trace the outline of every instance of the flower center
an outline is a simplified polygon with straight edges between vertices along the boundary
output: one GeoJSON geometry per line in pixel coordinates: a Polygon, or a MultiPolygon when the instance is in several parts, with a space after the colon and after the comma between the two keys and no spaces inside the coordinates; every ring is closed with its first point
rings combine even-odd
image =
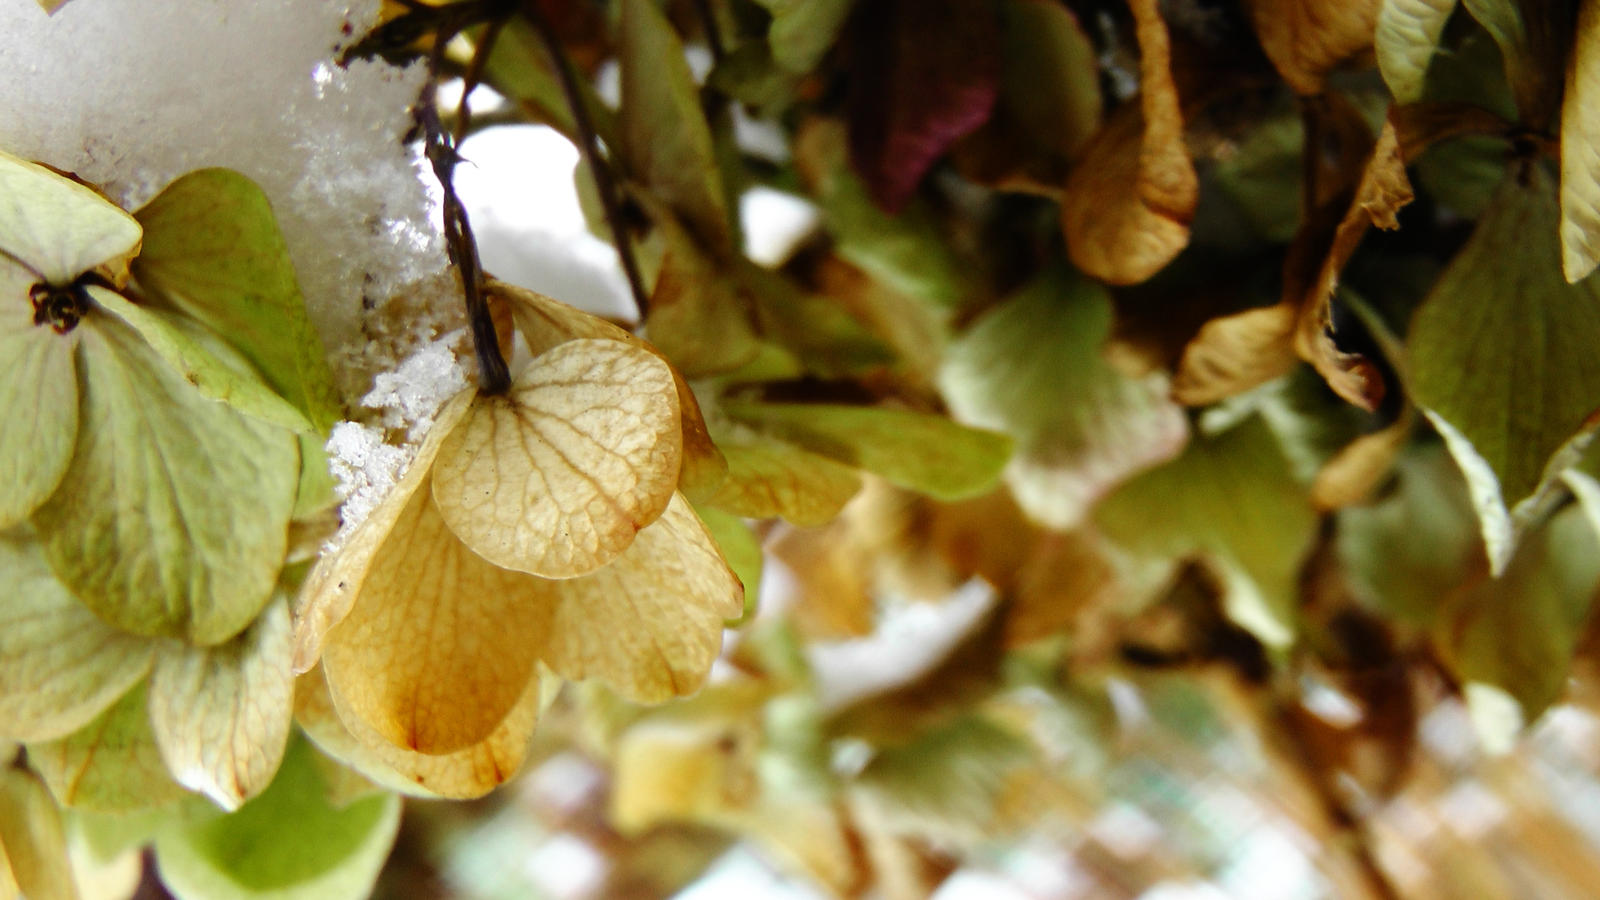
{"type": "Polygon", "coordinates": [[[61,286],[38,283],[31,288],[29,294],[34,313],[33,320],[35,325],[49,324],[57,334],[65,334],[73,330],[91,305],[85,286],[91,281],[86,277],[81,277],[68,285],[61,286]]]}

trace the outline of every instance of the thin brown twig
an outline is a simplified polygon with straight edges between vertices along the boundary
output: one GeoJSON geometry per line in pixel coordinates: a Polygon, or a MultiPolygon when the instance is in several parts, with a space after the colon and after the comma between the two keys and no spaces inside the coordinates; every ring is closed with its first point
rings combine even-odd
{"type": "Polygon", "coordinates": [[[711,55],[714,64],[720,64],[724,58],[725,52],[712,7],[709,0],[694,0],[693,5],[700,20],[711,55]]]}
{"type": "Polygon", "coordinates": [[[577,82],[577,75],[562,49],[559,38],[536,0],[524,0],[522,7],[523,13],[538,34],[560,82],[565,100],[570,109],[578,136],[579,149],[594,179],[613,240],[642,321],[649,314],[649,300],[623,217],[621,205],[608,163],[601,155],[597,134],[577,82]]]}
{"type": "Polygon", "coordinates": [[[470,109],[469,100],[473,91],[480,83],[483,70],[492,52],[496,41],[509,18],[502,17],[493,20],[489,23],[482,38],[478,41],[468,67],[462,76],[463,83],[461,97],[458,104],[454,134],[454,140],[458,145],[465,137],[471,123],[472,114],[470,109]]]}
{"type": "Polygon", "coordinates": [[[479,391],[486,395],[504,394],[511,384],[508,366],[500,350],[497,333],[483,293],[484,278],[475,239],[467,213],[454,188],[453,171],[459,158],[455,142],[439,121],[436,99],[438,62],[444,46],[454,33],[440,30],[435,46],[430,77],[416,108],[416,117],[424,137],[425,154],[443,191],[442,216],[447,250],[452,263],[456,265],[461,275],[464,299],[479,368],[479,391]]]}

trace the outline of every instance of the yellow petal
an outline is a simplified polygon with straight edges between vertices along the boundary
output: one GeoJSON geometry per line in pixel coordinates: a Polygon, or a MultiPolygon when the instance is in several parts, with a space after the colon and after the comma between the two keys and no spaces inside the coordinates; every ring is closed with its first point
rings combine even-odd
{"type": "Polygon", "coordinates": [[[1585,0],[1579,6],[1576,43],[1568,64],[1565,95],[1561,112],[1561,233],[1563,256],[1563,269],[1567,282],[1574,283],[1588,276],[1600,261],[1600,2],[1585,0]]]}
{"type": "Polygon", "coordinates": [[[375,556],[414,494],[428,483],[428,477],[441,443],[465,415],[476,392],[470,389],[449,400],[436,415],[434,424],[401,479],[354,530],[335,552],[323,555],[306,579],[295,612],[295,650],[293,666],[297,674],[309,671],[317,662],[327,632],[348,614],[375,556]]]}
{"type": "Polygon", "coordinates": [[[29,268],[48,284],[65,287],[82,274],[104,264],[114,282],[126,277],[128,260],[137,252],[143,229],[133,217],[91,189],[46,168],[0,151],[0,255],[8,256],[29,268]]]}
{"type": "Polygon", "coordinates": [[[208,647],[171,647],[157,660],[150,686],[149,705],[152,728],[166,766],[177,782],[208,797],[224,810],[234,810],[267,787],[279,767],[290,732],[293,698],[291,623],[286,600],[281,597],[270,604],[244,633],[224,644],[208,647]]]}
{"type": "Polygon", "coordinates": [[[445,439],[434,466],[433,493],[441,517],[466,546],[496,566],[551,578],[568,578],[594,571],[625,551],[639,530],[659,517],[675,490],[682,451],[677,392],[670,368],[654,354],[622,342],[588,339],[566,342],[540,355],[517,379],[509,395],[477,397],[461,426],[445,439]]]}
{"type": "Polygon", "coordinates": [[[66,840],[59,809],[39,779],[29,771],[6,764],[0,768],[0,844],[15,879],[25,896],[41,900],[75,900],[78,894],[69,863],[66,840]]]}
{"type": "Polygon", "coordinates": [[[297,681],[296,718],[316,746],[384,787],[414,796],[466,799],[482,796],[514,775],[521,767],[547,692],[542,683],[556,679],[536,679],[528,683],[521,698],[498,726],[482,741],[450,753],[435,755],[419,753],[396,747],[359,721],[341,721],[335,710],[322,670],[318,667],[297,681]]]}
{"type": "Polygon", "coordinates": [[[472,552],[450,531],[425,486],[415,491],[373,557],[348,616],[328,634],[321,663],[342,720],[365,723],[393,746],[430,754],[450,753],[481,742],[501,724],[535,677],[536,650],[548,611],[540,601],[543,580],[495,566],[472,552]]]}
{"type": "Polygon", "coordinates": [[[1143,282],[1166,264],[1188,243],[1190,222],[1198,200],[1198,178],[1184,142],[1179,96],[1170,69],[1170,36],[1153,0],[1135,0],[1130,4],[1135,17],[1140,50],[1141,90],[1138,107],[1128,104],[1118,110],[1091,142],[1082,159],[1069,175],[1062,204],[1063,229],[1072,262],[1087,274],[1116,285],[1143,282]]]}
{"type": "Polygon", "coordinates": [[[741,615],[744,589],[723,560],[712,538],[683,496],[675,494],[666,510],[614,563],[582,579],[543,582],[551,616],[541,656],[554,670],[567,679],[599,678],[632,701],[652,703],[695,692],[703,683],[720,648],[723,622],[741,615]]]}
{"type": "MultiPolygon", "coordinates": [[[[585,338],[617,340],[648,350],[672,365],[657,348],[618,326],[571,306],[538,293],[490,279],[487,288],[491,295],[505,300],[530,351],[536,355],[567,341],[585,338]]],[[[693,501],[699,502],[710,497],[727,473],[727,463],[710,437],[701,409],[691,387],[674,366],[673,373],[680,406],[683,449],[679,488],[693,501]]]]}

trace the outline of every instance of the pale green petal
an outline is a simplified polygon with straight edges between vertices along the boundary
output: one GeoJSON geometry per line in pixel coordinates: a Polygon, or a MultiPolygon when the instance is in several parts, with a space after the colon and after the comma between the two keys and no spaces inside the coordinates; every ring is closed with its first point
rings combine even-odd
{"type": "Polygon", "coordinates": [[[287,528],[300,469],[295,436],[200,396],[120,320],[96,314],[82,321],[81,428],[76,454],[62,486],[32,517],[53,570],[81,600],[109,623],[133,633],[177,637],[199,645],[222,642],[244,628],[268,601],[287,549],[287,528]]]}
{"type": "Polygon", "coordinates": [[[276,778],[265,792],[233,814],[166,831],[156,838],[156,855],[164,885],[181,900],[354,900],[369,894],[397,833],[400,811],[399,797],[389,795],[374,796],[337,809],[327,801],[311,747],[301,740],[292,745],[276,778]]]}
{"type": "Polygon", "coordinates": [[[1445,24],[1456,7],[1456,0],[1384,0],[1379,12],[1374,45],[1380,70],[1396,100],[1401,103],[1414,103],[1421,99],[1428,64],[1436,49],[1445,24]]]}
{"type": "Polygon", "coordinates": [[[150,686],[150,712],[153,731],[167,768],[182,786],[204,794],[224,809],[232,810],[268,786],[280,763],[290,732],[293,705],[292,630],[287,600],[281,596],[261,613],[248,629],[229,642],[212,647],[171,647],[156,663],[150,686]]]}
{"type": "Polygon", "coordinates": [[[29,762],[45,780],[56,800],[64,805],[104,812],[122,813],[167,806],[188,795],[170,779],[155,742],[148,713],[146,685],[139,684],[87,726],[60,740],[27,745],[29,762]]]}
{"type": "Polygon", "coordinates": [[[780,66],[797,74],[809,73],[833,44],[853,8],[855,0],[755,0],[773,16],[768,35],[773,58],[780,66]]]}
{"type": "Polygon", "coordinates": [[[169,316],[146,307],[133,304],[114,292],[91,286],[88,291],[98,305],[133,328],[174,371],[206,397],[224,402],[244,414],[296,432],[314,431],[313,426],[303,413],[281,397],[244,364],[232,359],[217,337],[178,316],[169,316]]]}
{"type": "Polygon", "coordinates": [[[821,525],[831,520],[860,489],[862,482],[859,473],[851,467],[785,442],[758,434],[719,434],[716,440],[727,461],[727,476],[709,503],[716,507],[747,518],[780,517],[794,524],[807,527],[821,525]]]}
{"type": "Polygon", "coordinates": [[[245,176],[223,168],[193,171],[179,178],[135,214],[144,227],[144,244],[132,267],[140,287],[221,335],[249,360],[273,390],[300,411],[319,432],[325,432],[341,415],[321,341],[308,317],[288,252],[265,194],[245,176]]]}
{"type": "Polygon", "coordinates": [[[154,642],[115,630],[98,619],[63,587],[49,570],[35,541],[0,538],[0,582],[9,587],[0,608],[0,735],[11,740],[28,741],[49,740],[65,736],[87,724],[120,697],[150,670],[154,642]]]}
{"type": "Polygon", "coordinates": [[[1435,284],[1414,319],[1407,339],[1415,397],[1442,435],[1466,477],[1480,518],[1493,572],[1506,566],[1521,530],[1547,500],[1553,480],[1577,460],[1577,453],[1596,428],[1600,393],[1600,283],[1590,278],[1571,286],[1562,279],[1557,206],[1553,185],[1537,163],[1529,165],[1527,180],[1508,176],[1468,241],[1435,284]]]}
{"type": "Polygon", "coordinates": [[[1133,473],[1170,459],[1184,447],[1188,421],[1159,378],[1130,378],[1112,368],[1101,356],[1101,346],[1110,332],[1112,313],[1109,295],[1103,288],[1080,277],[1059,272],[1042,278],[987,314],[951,345],[938,381],[955,417],[967,424],[1008,433],[1018,447],[1004,474],[1019,504],[1033,519],[1060,530],[1076,527],[1094,501],[1133,473]]]}
{"type": "MultiPolygon", "coordinates": [[[[78,387],[74,361],[75,337],[57,334],[49,326],[34,326],[27,306],[20,304],[0,309],[0,370],[6,374],[0,381],[0,416],[6,424],[0,431],[0,528],[8,528],[24,519],[56,489],[71,460],[78,427],[78,387]]],[[[0,282],[7,282],[15,267],[0,260],[0,282]]],[[[6,290],[0,296],[10,300],[13,292],[6,290]]]]}
{"type": "Polygon", "coordinates": [[[29,267],[51,285],[64,286],[94,267],[109,263],[114,271],[138,250],[142,228],[134,218],[91,189],[33,163],[0,151],[0,256],[9,256],[29,267]]]}

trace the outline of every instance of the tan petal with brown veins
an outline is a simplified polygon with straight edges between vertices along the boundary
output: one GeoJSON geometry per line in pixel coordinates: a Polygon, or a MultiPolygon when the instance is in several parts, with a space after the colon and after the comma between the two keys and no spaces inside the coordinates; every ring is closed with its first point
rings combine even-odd
{"type": "Polygon", "coordinates": [[[592,572],[612,561],[630,545],[638,531],[659,516],[676,490],[682,448],[677,392],[671,369],[653,353],[619,341],[583,339],[562,343],[537,357],[518,377],[508,395],[477,397],[462,424],[444,440],[435,464],[433,494],[440,515],[464,544],[496,566],[550,578],[568,578],[592,572]]]}
{"type": "Polygon", "coordinates": [[[1374,43],[1381,0],[1250,0],[1247,6],[1263,50],[1296,93],[1310,95],[1321,93],[1326,75],[1339,65],[1367,51],[1374,43]]]}
{"type": "Polygon", "coordinates": [[[695,692],[703,684],[720,649],[723,622],[741,615],[744,589],[725,563],[707,530],[681,495],[675,495],[664,513],[614,563],[581,579],[542,582],[551,614],[541,657],[562,676],[574,680],[597,678],[635,702],[653,703],[695,692]]]}
{"type": "Polygon", "coordinates": [[[541,579],[497,567],[472,552],[453,534],[437,511],[426,485],[415,491],[374,556],[348,616],[329,632],[321,661],[340,716],[348,722],[363,722],[396,747],[431,754],[451,753],[481,742],[498,728],[535,678],[536,649],[547,612],[542,608],[541,579]]]}

